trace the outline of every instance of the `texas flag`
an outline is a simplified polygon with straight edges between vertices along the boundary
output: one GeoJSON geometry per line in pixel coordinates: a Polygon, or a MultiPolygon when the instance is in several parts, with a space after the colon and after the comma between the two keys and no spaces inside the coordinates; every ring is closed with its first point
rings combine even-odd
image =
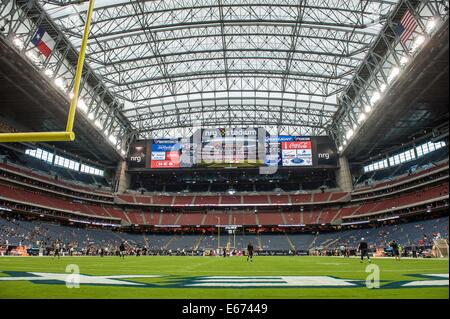
{"type": "Polygon", "coordinates": [[[55,42],[50,36],[43,28],[39,27],[31,41],[45,57],[48,57],[51,53],[54,47],[55,43],[55,42]]]}

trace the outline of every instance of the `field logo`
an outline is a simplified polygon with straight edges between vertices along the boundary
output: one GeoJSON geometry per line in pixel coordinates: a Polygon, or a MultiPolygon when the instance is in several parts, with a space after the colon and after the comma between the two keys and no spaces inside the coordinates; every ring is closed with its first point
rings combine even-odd
{"type": "Polygon", "coordinates": [[[380,267],[374,264],[371,264],[366,267],[365,272],[370,274],[366,277],[366,287],[369,289],[376,289],[380,288],[380,267]]]}
{"type": "Polygon", "coordinates": [[[384,286],[380,287],[380,268],[375,265],[370,265],[365,269],[369,276],[365,279],[347,279],[328,276],[216,276],[179,278],[168,275],[110,275],[104,276],[80,274],[78,265],[69,265],[66,269],[66,273],[15,272],[3,272],[7,276],[0,276],[0,290],[3,282],[27,281],[37,284],[50,284],[65,285],[70,289],[86,285],[146,288],[197,288],[201,289],[218,288],[252,289],[257,288],[346,288],[389,289],[435,287],[449,287],[448,274],[407,275],[416,278],[412,280],[392,281],[382,281],[384,286]],[[131,279],[161,278],[150,283],[130,281],[131,279]]]}
{"type": "Polygon", "coordinates": [[[69,264],[66,268],[66,273],[70,273],[66,278],[66,287],[70,289],[75,288],[79,288],[80,286],[80,270],[78,265],[74,264],[69,264]]]}

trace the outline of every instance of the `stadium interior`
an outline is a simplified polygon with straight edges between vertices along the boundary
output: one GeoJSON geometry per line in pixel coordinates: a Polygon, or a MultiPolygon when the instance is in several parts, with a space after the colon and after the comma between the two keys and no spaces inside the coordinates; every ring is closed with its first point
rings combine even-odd
{"type": "MultiPolygon", "coordinates": [[[[251,241],[259,255],[334,255],[343,244],[355,252],[362,236],[382,255],[393,239],[408,250],[419,245],[423,257],[430,257],[435,237],[448,239],[449,172],[448,103],[448,1],[418,0],[366,1],[148,1],[96,0],[86,52],[74,128],[76,139],[72,142],[0,142],[0,253],[12,255],[51,255],[55,240],[61,242],[68,254],[93,255],[106,248],[111,254],[125,240],[131,251],[142,250],[151,255],[210,254],[220,250],[243,252],[251,241]]],[[[23,132],[43,132],[63,130],[73,96],[75,74],[89,2],[82,0],[5,0],[0,2],[0,134],[23,132]]]]}

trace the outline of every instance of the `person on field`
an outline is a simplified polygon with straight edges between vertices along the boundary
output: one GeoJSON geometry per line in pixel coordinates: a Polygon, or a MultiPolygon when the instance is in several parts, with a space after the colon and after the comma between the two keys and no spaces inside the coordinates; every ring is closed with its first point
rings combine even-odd
{"type": "Polygon", "coordinates": [[[346,248],[344,245],[341,245],[339,249],[340,251],[340,256],[344,256],[345,258],[346,248]]]}
{"type": "Polygon", "coordinates": [[[350,256],[350,250],[348,246],[346,244],[345,249],[345,257],[349,258],[350,256]]]}
{"type": "Polygon", "coordinates": [[[122,242],[119,248],[119,253],[120,253],[119,257],[123,258],[124,260],[126,248],[125,246],[125,242],[122,242]]]}
{"type": "Polygon", "coordinates": [[[60,241],[56,241],[54,247],[54,258],[57,257],[58,257],[59,260],[60,258],[60,254],[61,246],[59,242],[60,241]]]}
{"type": "Polygon", "coordinates": [[[362,263],[364,259],[364,257],[367,257],[369,263],[371,263],[371,261],[370,257],[368,253],[369,248],[367,243],[364,238],[361,238],[361,242],[359,243],[358,250],[360,252],[361,256],[361,260],[360,262],[362,263]]]}
{"type": "Polygon", "coordinates": [[[247,257],[247,263],[248,261],[252,262],[253,260],[253,254],[254,248],[252,243],[250,241],[247,247],[248,256],[247,257]]]}
{"type": "Polygon", "coordinates": [[[395,259],[396,260],[400,261],[400,250],[399,245],[395,240],[393,240],[390,245],[391,249],[392,248],[393,255],[395,259]]]}
{"type": "Polygon", "coordinates": [[[413,258],[417,258],[418,257],[417,254],[417,248],[416,244],[412,244],[411,251],[412,249],[412,256],[413,258]]]}

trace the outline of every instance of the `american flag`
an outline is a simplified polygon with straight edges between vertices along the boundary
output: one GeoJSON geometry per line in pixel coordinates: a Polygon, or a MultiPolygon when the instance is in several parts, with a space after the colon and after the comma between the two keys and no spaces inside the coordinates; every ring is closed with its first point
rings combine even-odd
{"type": "Polygon", "coordinates": [[[399,24],[397,25],[396,30],[397,35],[399,36],[402,43],[404,43],[408,40],[409,40],[412,34],[416,28],[417,26],[417,22],[414,17],[410,11],[411,10],[407,10],[407,11],[402,18],[399,24]]]}

